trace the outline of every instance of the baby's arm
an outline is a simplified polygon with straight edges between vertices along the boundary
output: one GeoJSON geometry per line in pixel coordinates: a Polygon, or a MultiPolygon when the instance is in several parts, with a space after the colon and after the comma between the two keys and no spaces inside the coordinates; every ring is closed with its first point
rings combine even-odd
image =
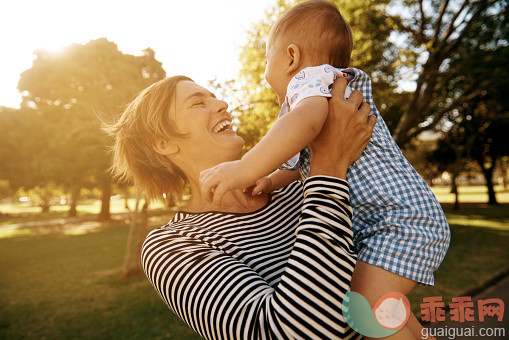
{"type": "Polygon", "coordinates": [[[260,178],[272,172],[314,140],[321,130],[327,116],[328,110],[328,102],[326,97],[314,96],[302,100],[288,113],[275,122],[273,126],[257,145],[242,157],[242,162],[251,169],[256,179],[260,178]]]}
{"type": "Polygon", "coordinates": [[[234,189],[240,189],[252,186],[259,179],[268,175],[314,140],[321,130],[328,114],[328,102],[326,97],[314,96],[302,100],[289,112],[278,120],[269,131],[255,147],[243,156],[240,161],[226,162],[201,172],[201,178],[202,189],[206,199],[212,200],[213,194],[214,203],[219,204],[225,192],[234,189]]]}
{"type": "Polygon", "coordinates": [[[255,186],[252,190],[252,195],[258,195],[262,193],[269,193],[273,191],[284,187],[292,183],[300,178],[300,174],[298,170],[294,171],[278,169],[268,176],[261,178],[257,180],[255,186]]]}

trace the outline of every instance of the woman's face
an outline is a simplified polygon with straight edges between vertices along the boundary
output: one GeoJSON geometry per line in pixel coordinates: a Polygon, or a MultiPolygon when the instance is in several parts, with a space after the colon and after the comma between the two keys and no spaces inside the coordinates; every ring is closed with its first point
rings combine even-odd
{"type": "Polygon", "coordinates": [[[213,166],[222,162],[237,159],[244,145],[244,140],[236,134],[232,128],[232,117],[227,111],[228,106],[226,102],[218,99],[206,89],[191,81],[184,80],[178,83],[176,89],[176,98],[174,108],[170,113],[178,131],[188,135],[175,141],[179,149],[178,157],[195,165],[213,166]]]}

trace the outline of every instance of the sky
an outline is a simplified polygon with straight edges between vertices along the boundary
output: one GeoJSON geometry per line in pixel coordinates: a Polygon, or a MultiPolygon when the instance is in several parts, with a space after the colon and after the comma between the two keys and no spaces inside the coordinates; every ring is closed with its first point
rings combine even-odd
{"type": "Polygon", "coordinates": [[[0,106],[19,107],[21,96],[17,89],[20,73],[30,68],[35,57],[32,52],[38,49],[46,49],[57,52],[61,47],[76,43],[85,44],[91,40],[103,37],[116,43],[122,52],[139,55],[143,49],[150,47],[156,52],[156,59],[162,62],[168,76],[180,74],[188,76],[197,82],[204,84],[209,80],[216,78],[220,81],[235,78],[240,67],[239,59],[240,47],[246,43],[246,32],[253,23],[263,18],[266,10],[275,4],[275,0],[124,0],[89,0],[85,1],[67,0],[0,0],[0,106]]]}

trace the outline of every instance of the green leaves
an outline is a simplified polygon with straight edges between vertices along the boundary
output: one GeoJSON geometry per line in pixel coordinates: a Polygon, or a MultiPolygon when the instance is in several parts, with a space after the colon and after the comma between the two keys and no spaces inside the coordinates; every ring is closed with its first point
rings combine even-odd
{"type": "MultiPolygon", "coordinates": [[[[470,64],[471,69],[478,68],[485,74],[492,71],[497,67],[494,61],[485,69],[486,62],[478,63],[475,55],[482,51],[496,55],[502,53],[500,49],[507,45],[508,35],[507,0],[446,1],[392,0],[373,1],[369,0],[336,0],[339,9],[352,28],[354,43],[351,66],[365,70],[373,79],[374,99],[382,114],[387,120],[399,145],[404,146],[424,131],[436,128],[446,115],[477,95],[476,89],[491,91],[501,82],[479,76],[476,83],[467,83],[465,78],[466,64],[470,64]]],[[[249,147],[257,142],[277,116],[278,106],[272,91],[263,79],[264,67],[265,41],[271,26],[280,15],[294,4],[302,1],[288,1],[276,1],[263,19],[255,23],[247,34],[247,42],[243,47],[240,57],[242,68],[239,74],[240,125],[239,132],[246,137],[249,147]]]]}
{"type": "Polygon", "coordinates": [[[140,91],[152,83],[165,77],[165,72],[160,62],[156,60],[154,50],[145,49],[140,57],[119,52],[116,44],[102,37],[84,45],[74,44],[67,47],[61,52],[56,54],[41,50],[35,52],[36,57],[31,68],[21,74],[18,89],[23,95],[22,107],[18,110],[4,109],[0,112],[0,141],[3,164],[0,168],[0,177],[8,179],[12,185],[28,189],[37,185],[43,186],[51,182],[65,188],[88,185],[94,177],[102,176],[109,166],[110,158],[108,150],[112,140],[101,131],[101,120],[112,121],[133,98],[140,91]]]}

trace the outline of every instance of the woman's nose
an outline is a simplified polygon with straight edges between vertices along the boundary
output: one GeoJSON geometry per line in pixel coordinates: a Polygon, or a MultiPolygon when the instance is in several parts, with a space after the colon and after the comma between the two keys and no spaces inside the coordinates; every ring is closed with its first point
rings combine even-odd
{"type": "Polygon", "coordinates": [[[215,99],[215,110],[219,113],[224,113],[228,109],[228,105],[225,101],[217,99],[215,99]]]}

